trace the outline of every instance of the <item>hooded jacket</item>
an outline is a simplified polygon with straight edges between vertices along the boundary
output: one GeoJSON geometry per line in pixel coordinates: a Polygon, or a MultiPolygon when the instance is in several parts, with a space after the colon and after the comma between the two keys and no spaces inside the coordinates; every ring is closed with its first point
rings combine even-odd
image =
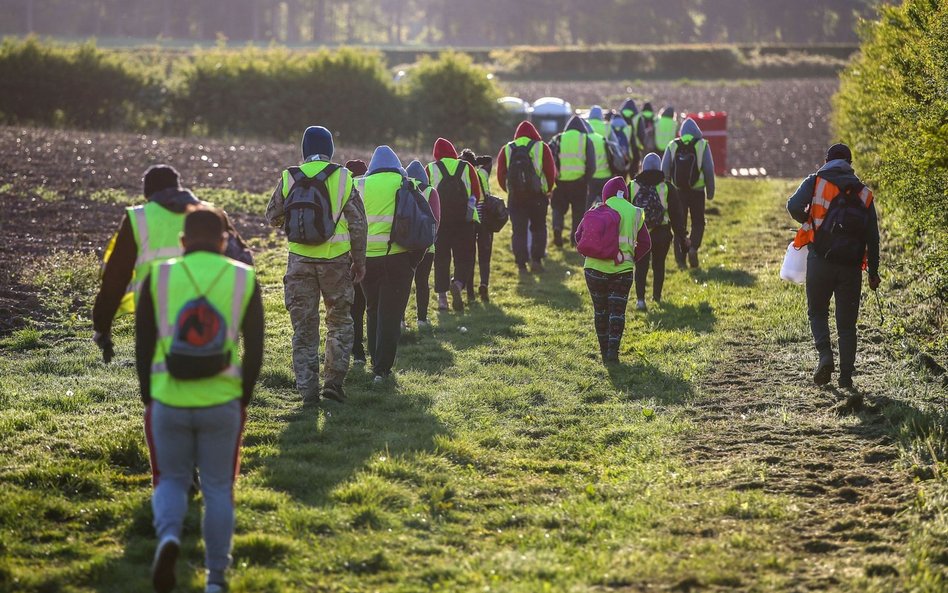
{"type": "MultiPolygon", "coordinates": [[[[861,182],[855,174],[852,166],[847,160],[837,159],[826,162],[817,172],[807,177],[788,200],[787,209],[792,218],[802,224],[809,220],[809,209],[816,190],[817,177],[821,177],[838,187],[861,182]]],[[[867,242],[867,270],[870,277],[878,277],[880,259],[879,250],[880,241],[877,214],[874,201],[869,205],[869,219],[866,238],[867,242]]]]}
{"type": "MultiPolygon", "coordinates": [[[[585,139],[586,145],[586,160],[584,177],[573,181],[560,181],[560,183],[578,183],[587,184],[595,172],[596,168],[595,149],[592,140],[588,135],[590,131],[586,120],[574,114],[568,121],[563,131],[575,130],[587,135],[585,139]]],[[[558,173],[561,167],[559,159],[559,149],[554,154],[554,163],[558,173]]],[[[559,147],[559,136],[554,141],[559,147]]]]}
{"type": "MultiPolygon", "coordinates": [[[[449,140],[439,137],[434,144],[433,153],[434,162],[447,158],[458,159],[459,155],[454,145],[449,140]]],[[[461,167],[466,167],[471,190],[479,204],[483,199],[483,193],[478,175],[472,166],[468,163],[462,161],[461,167]]],[[[431,178],[431,168],[434,163],[431,163],[425,166],[425,172],[429,179],[431,178]]]]}
{"type": "MultiPolygon", "coordinates": [[[[418,182],[423,186],[431,186],[424,166],[417,160],[413,160],[406,168],[407,176],[418,182]]],[[[436,188],[431,188],[431,192],[429,198],[429,205],[437,222],[440,223],[440,197],[436,188]]]]}
{"type": "MultiPolygon", "coordinates": [[[[714,198],[715,192],[715,180],[713,156],[710,147],[709,143],[705,149],[702,159],[702,171],[704,176],[706,196],[710,200],[714,198]]],[[[682,125],[680,131],[680,138],[690,134],[696,141],[702,139],[703,135],[697,123],[691,118],[687,118],[682,125]]],[[[672,144],[669,144],[665,151],[662,161],[662,169],[666,179],[670,179],[672,161],[671,150],[672,144]]]]}
{"type": "MultiPolygon", "coordinates": [[[[523,121],[519,125],[514,135],[514,140],[521,138],[527,138],[538,141],[543,144],[542,161],[542,171],[547,183],[547,187],[552,190],[556,181],[557,168],[553,158],[553,154],[548,144],[543,142],[539,133],[531,122],[527,121],[523,121]]],[[[497,164],[497,178],[501,188],[505,191],[507,191],[506,183],[507,165],[506,145],[500,149],[496,160],[497,164]]],[[[587,150],[589,146],[587,143],[587,150]]]]}

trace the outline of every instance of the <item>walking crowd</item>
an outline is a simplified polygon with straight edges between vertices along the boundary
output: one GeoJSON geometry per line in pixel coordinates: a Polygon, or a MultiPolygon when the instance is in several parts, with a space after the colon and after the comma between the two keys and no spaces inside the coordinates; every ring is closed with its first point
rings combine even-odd
{"type": "MultiPolygon", "coordinates": [[[[430,278],[433,269],[437,311],[464,312],[466,303],[489,302],[494,235],[510,221],[514,258],[520,275],[543,274],[548,240],[547,215],[552,207],[552,247],[574,247],[585,257],[584,270],[602,362],[618,363],[629,297],[634,285],[637,310],[645,311],[650,271],[653,302],[661,302],[669,250],[680,268],[697,267],[705,226],[705,203],[715,195],[714,163],[709,144],[694,119],[679,121],[672,106],[657,113],[649,102],[640,111],[630,98],[615,112],[593,106],[587,117],[573,116],[548,144],[530,121],[523,121],[495,157],[462,150],[443,137],[434,142],[431,162],[404,165],[391,146],[377,146],[370,160],[335,163],[332,132],[318,125],[305,129],[301,143],[302,163],[284,169],[265,211],[267,222],[286,234],[288,252],[283,299],[292,325],[292,367],[303,404],[347,400],[344,384],[351,364],[371,366],[375,384],[391,380],[414,284],[416,327],[429,327],[430,278]],[[325,341],[321,366],[319,349],[321,299],[324,305],[325,341]],[[507,197],[506,203],[491,193],[491,171],[507,197]]],[[[189,491],[199,486],[207,509],[203,517],[208,593],[226,592],[234,523],[233,487],[239,468],[241,434],[263,357],[264,309],[250,251],[224,213],[184,190],[174,168],[159,164],[148,169],[142,182],[147,204],[129,208],[107,253],[102,286],[93,306],[94,339],[107,363],[112,356],[111,325],[119,311],[136,311],[136,357],[154,485],[152,504],[158,544],[151,573],[155,591],[172,591],[189,491]]],[[[810,318],[820,358],[815,382],[825,385],[833,369],[827,317],[829,298],[836,293],[842,363],[840,384],[851,386],[860,277],[852,262],[823,261],[811,251],[813,287],[807,277],[810,318]]],[[[868,209],[866,227],[876,227],[871,193],[853,176],[848,152],[834,146],[822,172],[804,182],[789,203],[790,213],[804,225],[796,243],[822,245],[819,225],[829,219],[836,193],[868,209]]],[[[869,248],[870,284],[878,287],[878,228],[869,248]]]]}

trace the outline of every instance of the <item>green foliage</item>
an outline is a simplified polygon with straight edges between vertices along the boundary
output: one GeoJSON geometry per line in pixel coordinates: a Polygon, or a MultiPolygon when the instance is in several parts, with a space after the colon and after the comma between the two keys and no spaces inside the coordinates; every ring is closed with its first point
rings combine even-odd
{"type": "Polygon", "coordinates": [[[122,127],[131,123],[136,110],[135,103],[141,103],[153,89],[143,72],[130,62],[113,53],[97,49],[93,43],[70,47],[41,43],[35,38],[31,37],[21,41],[6,38],[0,45],[0,122],[8,123],[61,124],[74,126],[104,128],[122,127]]]}
{"type": "Polygon", "coordinates": [[[182,81],[173,109],[177,125],[214,134],[235,134],[284,139],[295,138],[309,125],[319,123],[331,129],[346,142],[365,143],[388,137],[393,124],[399,119],[400,105],[379,53],[368,51],[345,49],[308,53],[292,52],[284,48],[259,49],[250,47],[237,52],[220,49],[200,51],[180,69],[182,81]]]}
{"type": "Polygon", "coordinates": [[[405,94],[408,113],[405,134],[418,134],[421,138],[431,140],[441,135],[452,140],[457,147],[470,146],[482,150],[495,148],[491,142],[495,131],[502,123],[502,113],[496,101],[502,93],[483,67],[475,65],[469,55],[455,52],[444,52],[436,60],[425,56],[408,76],[405,94]]]}
{"type": "Polygon", "coordinates": [[[94,253],[75,251],[56,250],[50,254],[33,260],[24,265],[21,275],[21,281],[36,288],[39,293],[46,308],[55,313],[58,319],[64,322],[77,320],[74,315],[80,311],[85,312],[98,288],[100,263],[94,253]]]}
{"type": "Polygon", "coordinates": [[[945,346],[946,304],[948,300],[948,160],[948,83],[948,4],[934,0],[907,0],[901,5],[881,8],[879,22],[864,23],[862,52],[844,74],[840,90],[835,99],[835,126],[841,138],[853,147],[855,165],[876,192],[881,223],[889,235],[895,257],[884,265],[895,268],[893,275],[899,276],[896,286],[906,288],[898,303],[889,303],[901,313],[891,322],[894,332],[928,336],[942,353],[945,346]]]}

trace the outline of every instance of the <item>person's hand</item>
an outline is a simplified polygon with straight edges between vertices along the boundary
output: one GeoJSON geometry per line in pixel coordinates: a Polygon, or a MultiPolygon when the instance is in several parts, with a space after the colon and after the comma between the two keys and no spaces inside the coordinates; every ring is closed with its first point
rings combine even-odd
{"type": "Polygon", "coordinates": [[[104,334],[97,331],[93,334],[92,340],[99,348],[101,350],[103,362],[108,364],[114,356],[114,349],[110,334],[104,334]]]}
{"type": "Polygon", "coordinates": [[[361,263],[353,262],[351,266],[351,270],[352,280],[354,284],[361,283],[365,276],[366,271],[365,262],[361,263]]]}
{"type": "Polygon", "coordinates": [[[881,283],[881,278],[878,276],[870,276],[869,281],[869,286],[872,291],[876,291],[879,287],[881,283]]]}

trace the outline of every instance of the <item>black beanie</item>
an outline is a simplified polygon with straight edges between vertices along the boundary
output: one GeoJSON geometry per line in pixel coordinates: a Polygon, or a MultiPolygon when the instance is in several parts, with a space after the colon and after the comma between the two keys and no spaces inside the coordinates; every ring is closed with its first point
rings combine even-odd
{"type": "Polygon", "coordinates": [[[850,164],[852,161],[852,154],[850,148],[846,145],[838,142],[829,148],[826,154],[826,161],[828,162],[834,160],[844,160],[850,164]]]}
{"type": "Polygon", "coordinates": [[[308,159],[314,156],[319,155],[330,158],[334,155],[334,146],[332,134],[329,130],[321,126],[310,126],[304,132],[301,144],[301,151],[304,159],[308,159]]]}
{"type": "Polygon", "coordinates": [[[163,164],[150,166],[146,171],[143,178],[143,194],[147,198],[159,191],[170,188],[179,188],[179,174],[173,167],[163,164]]]}

